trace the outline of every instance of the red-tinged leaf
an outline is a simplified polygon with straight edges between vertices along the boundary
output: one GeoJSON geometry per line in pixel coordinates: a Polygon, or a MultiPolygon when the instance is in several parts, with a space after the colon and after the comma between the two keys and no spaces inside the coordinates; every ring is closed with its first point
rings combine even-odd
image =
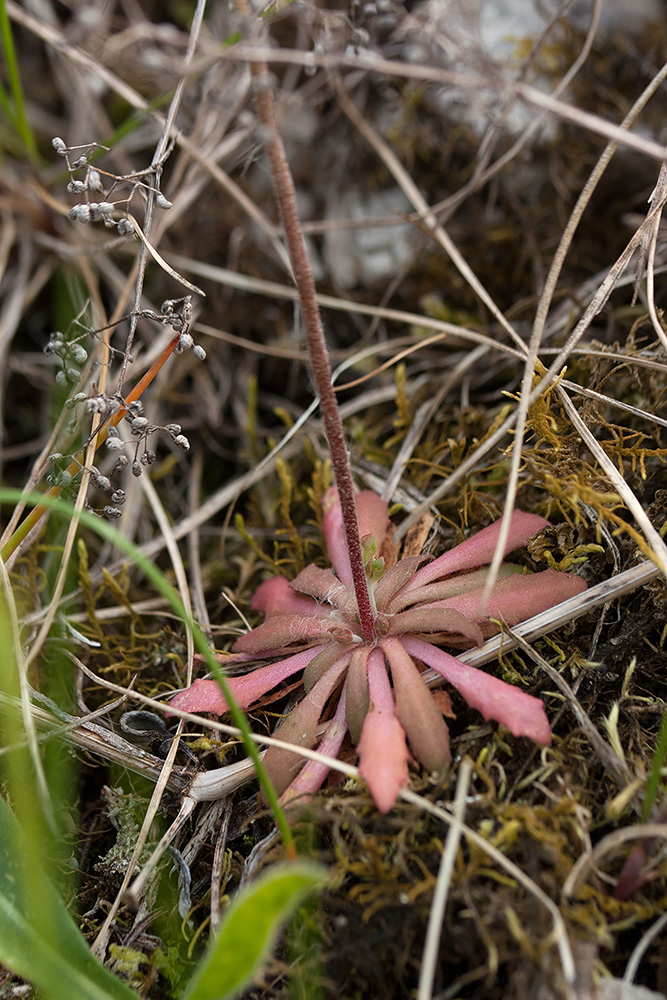
{"type": "Polygon", "coordinates": [[[423,681],[419,670],[399,639],[382,640],[381,645],[391,668],[397,716],[406,734],[413,754],[430,771],[442,771],[451,760],[448,729],[442,714],[423,681]]]}
{"type": "MultiPolygon", "coordinates": [[[[258,701],[264,694],[292,675],[305,668],[317,655],[322,647],[313,647],[296,654],[286,659],[259,668],[244,675],[227,678],[227,682],[240,708],[246,708],[258,701]]],[[[223,716],[228,710],[228,706],[217,681],[212,679],[197,679],[190,687],[179,693],[171,700],[170,705],[178,710],[194,713],[209,713],[223,716]]]]}
{"type": "Polygon", "coordinates": [[[359,755],[359,773],[368,785],[376,805],[381,812],[386,813],[394,806],[401,787],[408,782],[407,762],[409,758],[404,731],[395,713],[394,698],[389,681],[384,654],[375,647],[368,656],[367,668],[370,702],[370,709],[364,721],[360,740],[357,747],[359,755]]]}
{"type": "Polygon", "coordinates": [[[401,641],[408,653],[434,669],[453,685],[471,707],[479,710],[485,719],[495,719],[517,736],[526,736],[543,745],[548,745],[551,741],[550,726],[541,700],[530,695],[511,685],[482,671],[464,664],[452,656],[420,639],[406,636],[401,641]]]}
{"type": "MultiPolygon", "coordinates": [[[[302,804],[320,788],[330,772],[330,767],[326,764],[312,760],[307,760],[303,767],[281,797],[281,804],[286,807],[302,804]]],[[[335,714],[328,726],[324,736],[317,748],[318,752],[325,756],[332,758],[337,758],[347,730],[345,719],[345,707],[346,701],[344,689],[335,714]]]]}
{"type": "MultiPolygon", "coordinates": [[[[330,487],[323,499],[323,532],[328,555],[337,576],[348,588],[353,584],[339,498],[335,487],[330,487]]],[[[360,539],[371,535],[376,539],[379,550],[390,524],[387,514],[388,504],[372,491],[363,491],[355,495],[360,539]]]]}
{"type": "Polygon", "coordinates": [[[405,634],[436,632],[463,635],[479,646],[483,640],[482,631],[475,622],[456,609],[436,603],[435,605],[411,608],[393,616],[387,616],[388,626],[387,635],[394,636],[405,634]]]}
{"type": "Polygon", "coordinates": [[[379,612],[384,611],[393,597],[414,575],[419,565],[424,560],[419,556],[402,558],[396,564],[386,571],[376,585],[374,591],[376,607],[379,612]]]}
{"type": "Polygon", "coordinates": [[[277,614],[271,616],[263,623],[240,637],[234,644],[234,651],[257,654],[264,653],[277,648],[304,641],[325,641],[331,638],[328,618],[277,614]]]}
{"type": "Polygon", "coordinates": [[[349,652],[349,645],[332,641],[327,645],[322,648],[318,655],[313,658],[304,672],[303,681],[305,690],[309,691],[314,685],[336,661],[342,655],[349,652]]]}
{"type": "MultiPolygon", "coordinates": [[[[260,611],[269,616],[289,614],[302,614],[310,616],[317,615],[320,611],[316,602],[301,594],[296,593],[286,578],[280,576],[276,576],[265,581],[257,588],[251,601],[251,610],[260,611]]],[[[321,609],[323,616],[328,613],[326,609],[321,609]]]]}
{"type": "MultiPolygon", "coordinates": [[[[412,605],[421,606],[437,601],[441,601],[483,587],[487,580],[489,569],[485,568],[455,575],[414,590],[406,590],[397,594],[387,607],[386,612],[395,614],[412,605]]],[[[522,575],[526,572],[520,567],[510,564],[503,564],[499,567],[498,580],[514,575],[522,575]]]]}
{"type": "MultiPolygon", "coordinates": [[[[488,564],[492,561],[500,532],[501,520],[498,520],[470,537],[418,571],[405,588],[413,590],[441,577],[488,564]]],[[[540,516],[515,510],[511,517],[509,534],[503,550],[503,556],[513,551],[550,523],[540,516]]]]}
{"type": "Polygon", "coordinates": [[[368,712],[370,703],[367,673],[367,663],[370,650],[367,646],[360,646],[353,652],[348,670],[346,704],[346,712],[347,724],[353,743],[356,745],[360,739],[363,723],[368,712]]]}
{"type": "MultiPolygon", "coordinates": [[[[274,738],[309,749],[313,746],[320,717],[327,702],[347,668],[350,656],[346,656],[326,673],[305,696],[303,700],[292,710],[274,734],[274,738]]],[[[270,746],[265,755],[263,762],[277,793],[281,795],[293,781],[304,759],[294,752],[275,746],[270,746]]]]}
{"type": "Polygon", "coordinates": [[[576,574],[561,573],[553,569],[548,569],[539,573],[524,575],[514,575],[497,581],[485,605],[481,605],[483,586],[471,592],[434,603],[439,607],[455,609],[468,618],[481,624],[490,618],[502,620],[511,626],[524,621],[586,590],[588,584],[576,574]]]}
{"type": "MultiPolygon", "coordinates": [[[[314,599],[319,602],[324,602],[340,610],[343,614],[355,618],[357,613],[356,599],[346,586],[337,578],[331,570],[321,568],[312,564],[305,567],[294,580],[291,585],[295,590],[314,599]]],[[[319,609],[330,615],[331,607],[319,609]]]]}
{"type": "Polygon", "coordinates": [[[365,719],[360,740],[357,747],[359,755],[359,774],[367,783],[376,806],[383,813],[387,813],[394,805],[401,788],[408,782],[408,771],[407,764],[409,757],[406,744],[405,733],[395,713],[371,709],[365,719]]]}

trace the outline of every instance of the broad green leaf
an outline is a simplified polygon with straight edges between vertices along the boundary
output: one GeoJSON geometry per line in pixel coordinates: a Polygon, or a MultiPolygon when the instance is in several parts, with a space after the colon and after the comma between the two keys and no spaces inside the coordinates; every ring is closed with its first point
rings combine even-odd
{"type": "Polygon", "coordinates": [[[227,1000],[237,995],[252,979],[270,953],[280,929],[306,895],[325,883],[325,872],[320,866],[304,863],[291,863],[276,866],[265,875],[240,891],[226,911],[220,931],[193,976],[183,1000],[227,1000]]]}
{"type": "Polygon", "coordinates": [[[0,963],[15,974],[37,986],[43,996],[49,1000],[135,1000],[137,995],[97,961],[53,886],[38,868],[30,854],[23,831],[6,802],[0,796],[0,963]]]}

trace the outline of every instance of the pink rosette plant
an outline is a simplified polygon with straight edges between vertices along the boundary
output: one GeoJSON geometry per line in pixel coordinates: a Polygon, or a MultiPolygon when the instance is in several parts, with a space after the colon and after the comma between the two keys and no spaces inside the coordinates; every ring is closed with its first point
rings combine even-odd
{"type": "MultiPolygon", "coordinates": [[[[499,536],[501,521],[495,522],[424,566],[422,557],[412,555],[397,561],[388,533],[387,504],[370,490],[355,495],[372,629],[359,611],[338,490],[333,486],[324,497],[323,531],[332,570],[309,565],[291,582],[280,575],[263,582],[255,593],[250,607],[265,614],[264,622],[236,640],[233,660],[271,661],[227,682],[241,708],[248,708],[287,679],[301,673],[305,694],[274,734],[283,741],[312,749],[320,735],[318,751],[332,758],[338,755],[347,732],[358,753],[360,770],[380,811],[390,810],[407,779],[410,755],[430,771],[442,771],[450,760],[448,728],[440,709],[422,679],[423,665],[433,668],[484,718],[499,721],[516,736],[526,736],[545,746],[552,739],[542,701],[483,671],[468,666],[440,647],[478,644],[497,629],[492,618],[512,626],[582,591],[587,586],[579,576],[550,569],[532,574],[505,562],[484,608],[480,605],[488,571],[499,536]]],[[[263,762],[284,803],[314,793],[326,779],[328,767],[277,747],[269,747],[263,762]]],[[[174,698],[171,705],[183,710],[223,715],[228,709],[217,681],[201,679],[174,698]]],[[[543,517],[514,510],[503,555],[520,547],[549,523],[543,517]]]]}

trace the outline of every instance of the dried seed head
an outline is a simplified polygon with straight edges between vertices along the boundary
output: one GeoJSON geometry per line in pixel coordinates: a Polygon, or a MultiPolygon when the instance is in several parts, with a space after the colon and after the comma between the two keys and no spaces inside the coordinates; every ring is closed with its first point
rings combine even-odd
{"type": "Polygon", "coordinates": [[[52,146],[58,155],[65,156],[67,152],[67,147],[63,139],[57,136],[51,140],[52,146]]]}
{"type": "Polygon", "coordinates": [[[156,455],[155,451],[151,450],[146,450],[141,456],[140,460],[142,465],[147,466],[153,465],[156,459],[156,455]]]}
{"type": "Polygon", "coordinates": [[[192,349],[194,345],[194,341],[192,337],[189,333],[182,333],[179,339],[179,347],[180,351],[186,351],[192,349]]]}
{"type": "Polygon", "coordinates": [[[71,356],[73,361],[77,364],[82,365],[88,359],[88,353],[84,347],[80,344],[74,344],[71,349],[71,356]]]}
{"type": "Polygon", "coordinates": [[[102,491],[107,492],[111,490],[111,484],[110,479],[106,476],[99,474],[96,476],[92,477],[94,485],[102,491]]]}
{"type": "Polygon", "coordinates": [[[71,482],[73,477],[67,470],[62,470],[56,477],[56,481],[57,485],[64,488],[68,486],[71,482]]]}
{"type": "Polygon", "coordinates": [[[116,437],[107,437],[105,443],[106,448],[111,451],[115,451],[120,450],[124,447],[124,442],[120,438],[116,437]]]}
{"type": "Polygon", "coordinates": [[[48,461],[54,463],[62,460],[64,456],[59,452],[55,452],[48,456],[48,461]]]}
{"type": "Polygon", "coordinates": [[[179,434],[173,438],[174,443],[178,448],[184,452],[190,451],[190,443],[188,439],[185,435],[179,434]]]}
{"type": "Polygon", "coordinates": [[[134,227],[131,221],[127,218],[121,218],[117,224],[117,231],[120,236],[126,236],[130,235],[134,233],[134,227]]]}
{"type": "Polygon", "coordinates": [[[110,519],[117,519],[121,517],[122,512],[117,508],[109,505],[105,505],[102,509],[101,513],[106,517],[110,519]]]}
{"type": "Polygon", "coordinates": [[[118,457],[113,471],[118,471],[126,469],[129,463],[128,457],[124,453],[118,457]]]}
{"type": "Polygon", "coordinates": [[[199,345],[195,345],[193,348],[193,354],[198,360],[203,361],[206,359],[206,352],[204,348],[199,345]]]}
{"type": "Polygon", "coordinates": [[[182,428],[180,424],[176,423],[172,423],[165,425],[164,430],[168,433],[173,437],[181,433],[182,428]]]}
{"type": "Polygon", "coordinates": [[[98,395],[89,397],[86,402],[86,410],[90,413],[102,413],[106,411],[107,407],[107,400],[103,397],[98,395]]]}
{"type": "Polygon", "coordinates": [[[81,223],[86,223],[90,221],[91,217],[90,205],[75,205],[70,210],[68,214],[70,219],[73,221],[77,221],[81,223]]]}
{"type": "Polygon", "coordinates": [[[86,185],[84,181],[78,180],[72,180],[68,183],[67,188],[68,192],[75,194],[83,194],[86,190],[86,185]]]}
{"type": "Polygon", "coordinates": [[[131,469],[133,476],[137,477],[141,476],[143,470],[140,462],[136,460],[132,462],[132,469],[131,469]]]}
{"type": "Polygon", "coordinates": [[[67,376],[63,370],[56,371],[55,380],[57,385],[61,387],[66,387],[68,383],[67,376]]]}
{"type": "Polygon", "coordinates": [[[135,400],[130,402],[127,406],[128,412],[133,416],[138,416],[142,414],[144,409],[143,404],[140,400],[135,400]]]}
{"type": "Polygon", "coordinates": [[[157,192],[155,201],[157,206],[158,207],[165,210],[169,209],[173,207],[173,205],[161,192],[157,192]]]}
{"type": "Polygon", "coordinates": [[[115,504],[121,506],[125,503],[126,497],[125,491],[121,489],[116,489],[112,494],[110,500],[115,504]]]}
{"type": "Polygon", "coordinates": [[[84,154],[75,160],[72,165],[72,169],[79,169],[84,167],[88,164],[87,158],[84,154]]]}
{"type": "Polygon", "coordinates": [[[118,428],[112,425],[107,430],[107,438],[119,438],[119,433],[118,428]]]}
{"type": "Polygon", "coordinates": [[[88,177],[88,188],[99,192],[104,192],[101,176],[97,170],[90,170],[88,177]]]}
{"type": "Polygon", "coordinates": [[[135,436],[140,436],[145,432],[148,426],[148,419],[141,416],[131,418],[130,425],[131,433],[135,436]]]}

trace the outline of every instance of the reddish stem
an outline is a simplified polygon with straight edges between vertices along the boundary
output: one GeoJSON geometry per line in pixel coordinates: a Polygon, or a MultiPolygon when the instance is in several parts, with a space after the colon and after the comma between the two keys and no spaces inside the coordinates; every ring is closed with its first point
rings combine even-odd
{"type": "MultiPolygon", "coordinates": [[[[375,615],[369,593],[361,547],[354,487],[348,452],[339,410],[332,384],[331,368],[313,280],[297,210],[294,183],[278,128],[266,63],[251,64],[251,71],[255,84],[255,99],[258,116],[266,132],[266,150],[271,170],[272,179],[301,306],[311,366],[318,395],[340,503],[363,639],[367,642],[376,640],[375,615]]],[[[246,13],[244,0],[238,6],[246,13]]]]}

